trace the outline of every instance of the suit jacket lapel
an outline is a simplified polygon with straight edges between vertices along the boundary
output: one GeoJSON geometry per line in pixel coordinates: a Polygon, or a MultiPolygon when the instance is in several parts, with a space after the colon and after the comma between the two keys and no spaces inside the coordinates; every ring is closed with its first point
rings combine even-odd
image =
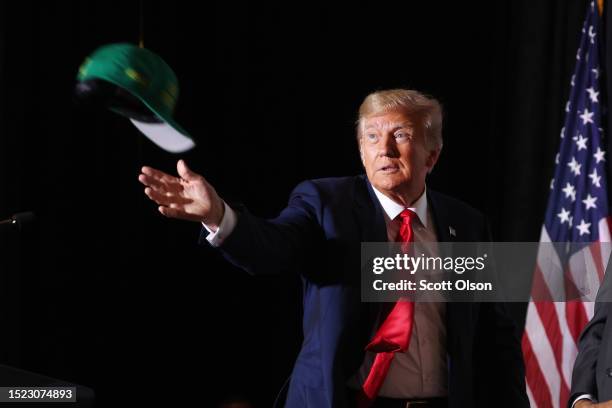
{"type": "MultiPolygon", "coordinates": [[[[369,182],[365,176],[361,176],[356,178],[353,210],[357,228],[359,229],[359,238],[361,243],[370,242],[387,242],[387,231],[382,208],[369,182]]],[[[374,324],[378,320],[383,303],[375,302],[360,302],[361,320],[362,324],[359,335],[360,340],[361,352],[357,357],[355,369],[357,369],[363,360],[363,350],[370,340],[376,328],[374,324]]]]}
{"type": "MultiPolygon", "coordinates": [[[[449,372],[449,382],[454,372],[456,375],[456,368],[452,370],[454,359],[459,355],[462,348],[462,344],[469,341],[472,332],[475,304],[470,302],[446,302],[447,351],[449,372]]],[[[431,211],[432,217],[436,226],[436,232],[439,242],[461,242],[461,230],[457,230],[454,226],[458,220],[451,220],[450,207],[441,202],[440,196],[435,192],[428,190],[428,202],[431,207],[431,211]]],[[[452,256],[452,249],[445,255],[446,256],[452,256]]]]}
{"type": "Polygon", "coordinates": [[[432,216],[436,229],[436,233],[438,241],[441,242],[457,241],[457,232],[453,225],[453,223],[448,212],[448,207],[446,207],[440,203],[438,195],[432,190],[428,189],[427,192],[428,204],[430,207],[432,216]]]}

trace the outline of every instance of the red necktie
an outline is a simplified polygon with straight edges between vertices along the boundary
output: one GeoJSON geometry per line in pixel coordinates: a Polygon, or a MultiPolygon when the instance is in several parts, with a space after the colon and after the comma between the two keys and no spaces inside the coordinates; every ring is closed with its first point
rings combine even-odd
{"type": "MultiPolygon", "coordinates": [[[[393,358],[396,352],[406,352],[409,344],[413,326],[414,308],[414,302],[400,298],[378,330],[371,342],[366,346],[366,350],[377,353],[370,371],[362,387],[358,400],[358,407],[363,408],[370,406],[376,398],[386,376],[393,358]]],[[[413,240],[413,233],[411,225],[411,221],[415,214],[410,210],[404,210],[400,215],[402,222],[396,241],[402,242],[402,250],[405,254],[410,248],[410,244],[413,240]]]]}

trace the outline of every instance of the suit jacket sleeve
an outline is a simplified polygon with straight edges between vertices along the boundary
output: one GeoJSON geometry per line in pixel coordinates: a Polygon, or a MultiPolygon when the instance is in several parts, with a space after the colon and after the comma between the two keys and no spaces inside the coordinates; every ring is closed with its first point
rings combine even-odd
{"type": "MultiPolygon", "coordinates": [[[[321,204],[320,196],[313,181],[307,181],[298,185],[291,194],[288,205],[277,218],[268,220],[257,217],[244,208],[234,208],[238,214],[238,218],[235,228],[219,248],[225,258],[233,264],[245,270],[251,274],[271,274],[294,270],[304,264],[303,260],[311,254],[323,233],[318,221],[321,204]]],[[[206,242],[205,238],[201,237],[200,243],[206,242]]]]}

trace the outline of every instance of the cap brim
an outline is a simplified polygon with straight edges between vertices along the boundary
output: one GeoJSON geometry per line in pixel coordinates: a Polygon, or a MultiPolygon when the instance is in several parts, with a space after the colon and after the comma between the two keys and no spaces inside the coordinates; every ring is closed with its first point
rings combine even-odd
{"type": "Polygon", "coordinates": [[[193,140],[166,122],[156,123],[152,123],[140,122],[133,119],[130,119],[134,126],[150,140],[163,149],[172,153],[181,153],[189,150],[196,146],[193,140]]]}

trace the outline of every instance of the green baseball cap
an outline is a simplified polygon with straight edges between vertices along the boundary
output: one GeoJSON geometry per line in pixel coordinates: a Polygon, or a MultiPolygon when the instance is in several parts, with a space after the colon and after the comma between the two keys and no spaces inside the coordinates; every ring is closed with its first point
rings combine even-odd
{"type": "Polygon", "coordinates": [[[161,57],[147,49],[127,43],[116,43],[102,46],[94,51],[81,65],[77,77],[76,93],[79,99],[101,103],[113,111],[127,117],[147,138],[168,152],[178,153],[186,151],[194,147],[195,143],[187,132],[173,120],[173,115],[179,92],[178,80],[172,69],[161,57]]]}

